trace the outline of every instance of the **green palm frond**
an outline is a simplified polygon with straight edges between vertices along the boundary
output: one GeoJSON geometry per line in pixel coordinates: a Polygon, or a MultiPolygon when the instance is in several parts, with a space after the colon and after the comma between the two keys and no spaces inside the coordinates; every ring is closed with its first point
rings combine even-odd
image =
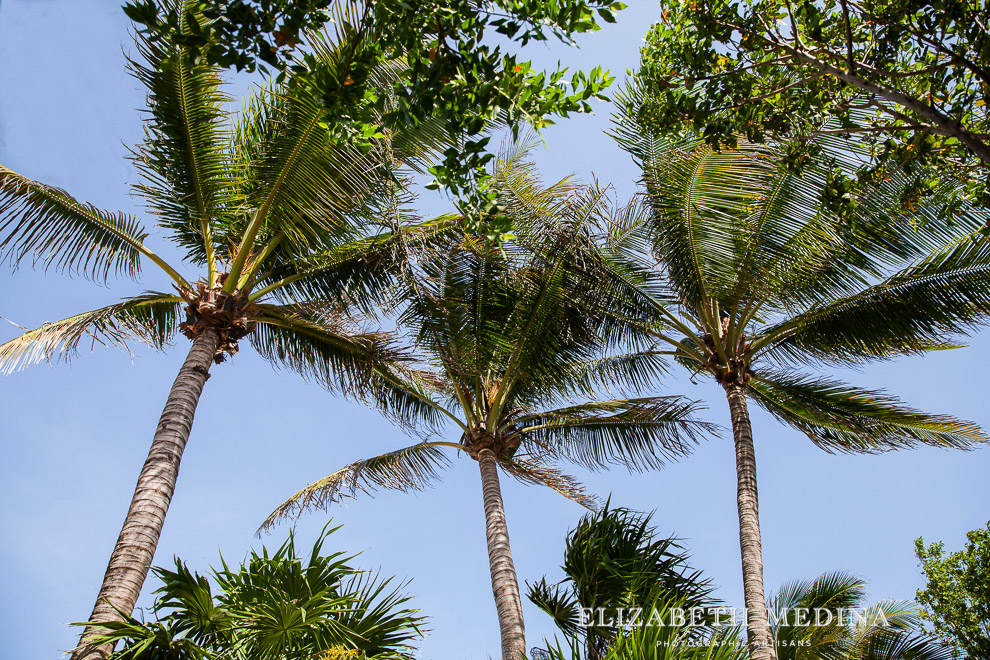
{"type": "Polygon", "coordinates": [[[848,362],[855,363],[907,352],[919,352],[945,344],[952,335],[966,334],[990,317],[990,243],[983,236],[967,236],[882,281],[855,294],[808,310],[763,331],[771,357],[790,360],[811,359],[839,363],[848,362]]]}
{"type": "Polygon", "coordinates": [[[312,378],[323,387],[374,405],[385,415],[405,425],[414,426],[418,421],[435,426],[440,420],[439,408],[430,398],[429,383],[410,367],[411,356],[401,347],[393,334],[385,332],[363,332],[343,315],[316,304],[280,305],[261,304],[256,306],[258,327],[250,334],[250,341],[260,355],[274,364],[284,366],[308,378],[312,378]]]}
{"type": "Polygon", "coordinates": [[[96,279],[108,279],[111,272],[137,278],[141,270],[141,256],[149,253],[143,242],[148,234],[136,219],[125,214],[103,211],[87,203],[79,202],[64,191],[32,180],[0,165],[0,260],[16,265],[30,254],[34,262],[64,270],[80,272],[96,279]]]}
{"type": "Polygon", "coordinates": [[[238,160],[250,162],[245,171],[245,203],[250,212],[250,220],[241,233],[243,248],[250,249],[255,238],[282,235],[295,254],[302,254],[333,245],[349,234],[351,228],[346,216],[364,200],[375,180],[366,174],[375,169],[371,154],[365,155],[355,149],[334,144],[323,125],[323,111],[317,100],[304,90],[283,88],[276,90],[262,89],[253,121],[242,126],[241,135],[251,136],[253,142],[241,148],[249,151],[249,155],[241,155],[238,160]]]}
{"type": "Polygon", "coordinates": [[[588,396],[593,396],[599,392],[624,392],[630,390],[640,392],[655,387],[662,377],[670,372],[669,351],[646,350],[641,352],[612,355],[587,361],[576,361],[568,365],[570,374],[558,384],[562,391],[569,386],[576,392],[588,396]]]}
{"type": "Polygon", "coordinates": [[[415,650],[410,643],[413,639],[423,636],[427,632],[420,611],[409,606],[412,597],[402,592],[408,583],[394,585],[391,578],[383,579],[369,572],[361,572],[343,581],[342,590],[353,601],[351,607],[335,614],[335,618],[348,633],[357,651],[363,651],[366,655],[383,660],[412,660],[415,656],[415,650]]]}
{"type": "Polygon", "coordinates": [[[156,621],[144,624],[122,613],[123,620],[102,626],[109,634],[101,639],[119,643],[112,660],[194,660],[245,658],[260,660],[285,660],[291,658],[369,657],[384,660],[412,660],[414,648],[411,643],[425,634],[424,619],[410,604],[411,598],[403,592],[408,583],[400,584],[373,571],[358,570],[351,563],[354,557],[338,551],[323,551],[324,543],[336,529],[327,525],[309,552],[298,552],[292,533],[282,545],[273,549],[252,550],[240,565],[230,566],[224,561],[211,572],[216,591],[211,590],[211,580],[189,569],[185,563],[176,557],[174,570],[152,569],[162,582],[152,608],[156,621]]]}
{"type": "Polygon", "coordinates": [[[447,443],[422,442],[405,448],[353,463],[309,485],[281,504],[266,520],[259,529],[259,533],[267,531],[281,520],[297,517],[308,510],[323,509],[348,497],[356,497],[359,492],[370,495],[381,489],[402,491],[421,490],[431,484],[450,463],[443,448],[447,443]]]}
{"type": "Polygon", "coordinates": [[[540,180],[535,163],[528,157],[537,144],[537,135],[531,132],[515,140],[506,139],[501,145],[492,170],[494,187],[499,195],[499,201],[505,211],[520,227],[535,226],[559,216],[566,209],[569,199],[579,187],[570,176],[548,186],[540,180]]]}
{"type": "Polygon", "coordinates": [[[550,616],[557,628],[568,637],[575,637],[581,632],[580,619],[580,610],[581,604],[575,596],[574,592],[563,583],[549,584],[544,576],[539,582],[527,585],[526,597],[542,611],[550,616]]]}
{"type": "MultiPolygon", "coordinates": [[[[255,92],[234,132],[234,160],[242,165],[245,177],[243,191],[250,218],[238,231],[241,247],[232,270],[238,273],[238,260],[247,261],[253,242],[281,242],[273,252],[287,262],[302,255],[332,247],[354,237],[355,221],[379,195],[387,195],[404,164],[416,168],[444,143],[446,137],[433,125],[420,126],[403,135],[382,135],[371,139],[367,150],[359,149],[348,140],[339,140],[325,121],[326,108],[307,86],[290,81],[282,86],[260,88],[255,92]]],[[[317,38],[314,43],[318,45],[312,76],[333,76],[346,67],[340,58],[346,58],[347,45],[317,38]]],[[[396,79],[395,66],[386,65],[378,75],[383,82],[396,79]]]]}
{"type": "Polygon", "coordinates": [[[734,148],[714,153],[699,136],[688,134],[676,136],[661,135],[637,114],[645,100],[634,84],[620,93],[621,107],[613,136],[641,165],[648,198],[654,211],[647,225],[655,237],[654,252],[688,302],[696,309],[702,293],[726,306],[768,305],[776,311],[787,311],[855,293],[869,280],[881,277],[894,267],[937,250],[961,234],[976,231],[986,222],[986,213],[956,205],[960,182],[891,166],[838,201],[832,198],[837,183],[857,168],[865,155],[848,143],[828,140],[798,147],[807,151],[799,173],[784,164],[785,151],[797,145],[758,146],[742,141],[734,148]],[[917,195],[918,183],[935,179],[935,188],[925,195],[917,195]]]}
{"type": "Polygon", "coordinates": [[[31,365],[57,357],[67,359],[77,352],[80,342],[89,337],[94,344],[115,346],[127,351],[129,341],[139,341],[161,351],[176,332],[183,300],[176,296],[155,292],[149,292],[113,305],[73,316],[59,321],[47,323],[18,337],[0,345],[0,373],[8,374],[31,365]]]}
{"type": "Polygon", "coordinates": [[[524,484],[543,485],[586,508],[594,510],[598,507],[599,500],[593,495],[586,492],[585,487],[573,477],[564,473],[555,467],[545,464],[538,460],[521,455],[517,455],[510,457],[501,457],[497,458],[498,463],[505,472],[524,484]]]}
{"type": "Polygon", "coordinates": [[[733,151],[716,152],[698,139],[662,136],[620,118],[615,137],[643,168],[643,181],[647,190],[646,198],[651,209],[649,222],[654,253],[669,271],[670,280],[684,302],[696,308],[709,299],[727,298],[732,294],[746,246],[746,219],[765,193],[777,166],[766,155],[766,147],[752,146],[733,151]]]}
{"type": "Polygon", "coordinates": [[[848,573],[832,572],[813,579],[786,583],[770,600],[767,607],[775,613],[771,618],[774,639],[777,643],[780,660],[950,660],[955,657],[951,649],[921,631],[918,605],[904,601],[882,601],[866,608],[862,608],[867,592],[865,581],[848,573]]]}
{"type": "Polygon", "coordinates": [[[282,302],[323,298],[341,306],[349,305],[357,307],[367,316],[373,315],[378,307],[390,308],[403,290],[395,284],[413,265],[415,252],[451,236],[459,226],[459,216],[444,215],[427,221],[400,226],[392,231],[384,231],[376,235],[351,241],[307,256],[300,260],[277,266],[268,274],[257,281],[257,291],[252,297],[260,298],[269,292],[282,302]]]}
{"type": "Polygon", "coordinates": [[[804,580],[785,583],[768,602],[768,609],[774,614],[771,618],[771,629],[781,660],[793,660],[810,656],[816,660],[849,660],[858,656],[849,655],[849,623],[839,624],[840,617],[847,619],[861,604],[866,595],[866,584],[862,579],[847,573],[835,572],[823,575],[812,581],[804,580]],[[810,614],[805,622],[797,620],[802,607],[810,614]]]}
{"type": "Polygon", "coordinates": [[[882,601],[864,610],[862,618],[857,618],[848,642],[853,657],[863,660],[958,660],[957,651],[939,639],[930,637],[922,631],[920,609],[916,604],[903,601],[882,601]]]}
{"type": "Polygon", "coordinates": [[[763,372],[748,384],[747,390],[756,402],[781,421],[805,433],[813,443],[828,452],[872,453],[895,449],[912,447],[922,444],[946,448],[969,449],[986,442],[987,437],[976,424],[946,416],[926,414],[904,406],[900,401],[881,392],[859,389],[834,380],[797,374],[763,372]]]}
{"type": "Polygon", "coordinates": [[[230,127],[225,105],[231,100],[223,91],[224,84],[219,70],[204,64],[191,63],[182,48],[165,46],[138,38],[138,51],[143,61],[130,60],[132,74],[148,89],[148,116],[145,123],[145,142],[132,156],[145,181],[136,188],[159,218],[159,223],[169,230],[195,264],[209,266],[211,281],[215,281],[215,251],[226,246],[217,243],[218,234],[222,236],[233,215],[243,212],[234,182],[234,174],[226,138],[230,127]]]}
{"type": "Polygon", "coordinates": [[[540,452],[574,462],[593,470],[616,464],[623,465],[632,470],[659,469],[667,461],[686,456],[694,444],[715,431],[715,425],[694,419],[693,415],[698,409],[698,403],[678,397],[647,397],[588,403],[520,417],[517,421],[524,448],[538,448],[540,452]]]}
{"type": "MultiPolygon", "coordinates": [[[[117,621],[100,622],[100,627],[105,631],[92,637],[93,644],[107,644],[120,645],[124,648],[109,656],[110,660],[155,660],[159,658],[168,658],[172,660],[209,660],[211,653],[178,630],[162,622],[145,623],[128,614],[120,612],[121,619],[117,621]]],[[[88,622],[79,622],[72,625],[87,626],[88,622]]]]}

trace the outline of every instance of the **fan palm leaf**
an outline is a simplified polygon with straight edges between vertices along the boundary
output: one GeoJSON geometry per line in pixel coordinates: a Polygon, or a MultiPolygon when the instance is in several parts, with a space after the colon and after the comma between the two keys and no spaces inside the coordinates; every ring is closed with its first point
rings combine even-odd
{"type": "Polygon", "coordinates": [[[790,582],[782,586],[767,605],[774,614],[773,635],[782,660],[911,660],[949,660],[954,657],[952,650],[936,640],[926,636],[920,630],[919,608],[915,604],[901,601],[882,601],[865,608],[866,584],[862,579],[845,572],[832,572],[814,579],[790,582]]]}

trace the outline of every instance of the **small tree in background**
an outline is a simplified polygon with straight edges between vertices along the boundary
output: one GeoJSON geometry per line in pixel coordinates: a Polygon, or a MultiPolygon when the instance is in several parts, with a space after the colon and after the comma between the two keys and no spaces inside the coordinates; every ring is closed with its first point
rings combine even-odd
{"type": "Polygon", "coordinates": [[[598,660],[606,655],[611,644],[620,632],[615,626],[599,626],[597,614],[590,620],[582,620],[581,611],[604,612],[603,621],[616,621],[620,609],[645,608],[654,603],[679,600],[685,609],[712,603],[710,581],[688,567],[688,555],[673,537],[661,537],[652,525],[652,514],[610,507],[608,503],[601,511],[587,514],[567,536],[563,568],[566,578],[550,585],[545,578],[529,586],[527,597],[553,619],[555,624],[567,637],[583,646],[587,660],[598,660]]]}
{"type": "Polygon", "coordinates": [[[954,647],[966,653],[970,658],[982,660],[990,657],[990,521],[987,526],[967,533],[967,542],[964,550],[945,555],[943,542],[926,545],[922,537],[915,540],[915,551],[928,582],[925,588],[918,590],[916,598],[924,608],[923,619],[931,625],[932,632],[954,647]]]}
{"type": "Polygon", "coordinates": [[[772,631],[779,660],[949,660],[954,657],[951,648],[920,631],[920,608],[913,602],[884,600],[865,608],[866,582],[862,579],[843,572],[826,573],[812,581],[796,581],[783,585],[768,603],[768,609],[775,613],[772,631]],[[808,610],[807,625],[801,625],[801,607],[808,610]]]}
{"type": "Polygon", "coordinates": [[[105,632],[95,642],[122,645],[112,658],[122,660],[232,660],[249,657],[253,660],[284,660],[366,658],[382,660],[406,660],[413,657],[411,643],[423,636],[424,617],[406,605],[411,598],[401,593],[402,586],[391,588],[392,579],[352,567],[354,557],[340,552],[322,553],[327,538],[338,528],[324,529],[308,555],[298,553],[293,535],[275,551],[253,551],[239,567],[231,569],[221,557],[221,568],[211,571],[216,593],[209,579],[192,571],[176,557],[174,571],[156,567],[152,570],[162,582],[152,609],[156,619],[148,624],[131,616],[101,625],[105,632]]]}

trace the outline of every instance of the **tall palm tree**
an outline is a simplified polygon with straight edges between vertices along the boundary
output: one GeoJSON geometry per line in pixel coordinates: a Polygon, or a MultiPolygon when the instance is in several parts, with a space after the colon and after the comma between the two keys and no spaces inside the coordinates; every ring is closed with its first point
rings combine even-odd
{"type": "Polygon", "coordinates": [[[674,537],[660,537],[652,524],[652,514],[611,507],[608,501],[603,509],[585,515],[567,537],[562,568],[566,578],[552,585],[544,578],[529,587],[527,596],[538,607],[552,617],[557,627],[568,637],[584,646],[586,660],[599,660],[607,654],[609,647],[619,633],[617,625],[623,611],[642,610],[659,600],[676,601],[685,609],[713,604],[710,581],[688,566],[689,555],[674,537]],[[593,613],[590,621],[582,619],[581,610],[593,613]]]}
{"type": "Polygon", "coordinates": [[[847,366],[944,347],[956,336],[985,321],[990,311],[990,245],[976,230],[983,226],[987,213],[954,209],[949,183],[928,198],[916,196],[915,176],[893,169],[855,195],[836,195],[835,165],[850,156],[847,147],[824,145],[823,154],[798,173],[784,164],[783,149],[752,145],[716,153],[697,138],[669,138],[658,135],[630,113],[619,119],[616,137],[641,165],[645,193],[628,217],[637,218],[613,229],[613,241],[647,255],[664,289],[653,315],[656,340],[679,353],[677,360],[697,374],[710,376],[723,388],[731,415],[737,474],[737,503],[744,588],[751,653],[756,660],[774,657],[765,603],[754,444],[747,403],[754,402],[828,452],[870,453],[922,445],[964,449],[987,440],[976,425],[944,416],[920,413],[884,393],[858,388],[828,376],[802,373],[799,366],[847,366]]]}
{"type": "MultiPolygon", "coordinates": [[[[136,217],[102,210],[0,165],[0,257],[15,264],[29,256],[38,264],[82,272],[96,279],[107,279],[112,272],[137,278],[143,265],[154,264],[172,280],[175,293],[151,291],[32,330],[0,347],[0,369],[7,373],[40,360],[69,356],[87,334],[111,345],[138,339],[162,350],[180,330],[192,344],[169,394],[90,620],[113,620],[132,611],[154,556],[198,402],[212,364],[236,353],[238,340],[247,336],[262,357],[312,376],[329,388],[378,404],[387,413],[401,417],[420,405],[403,380],[405,358],[390,334],[364,331],[350,319],[348,308],[369,308],[385,297],[387,284],[399,273],[408,246],[446,229],[454,222],[450,217],[412,227],[390,210],[397,195],[399,162],[415,162],[435,137],[426,124],[419,133],[374,140],[368,152],[341,145],[325,127],[320,104],[292,80],[258,90],[235,122],[227,109],[228,100],[218,70],[189,62],[181,48],[137,41],[141,61],[132,61],[132,72],[149,89],[145,141],[133,154],[144,182],[137,186],[160,227],[182,251],[183,264],[172,265],[146,244],[148,232],[136,217]]],[[[315,40],[323,75],[333,75],[346,65],[341,39],[315,40]]],[[[109,648],[80,645],[75,658],[105,657],[109,648]]]]}
{"type": "Polygon", "coordinates": [[[492,585],[500,627],[502,659],[517,660],[525,654],[525,636],[518,582],[512,559],[498,469],[524,483],[543,484],[586,506],[593,501],[573,479],[559,471],[554,462],[562,458],[596,469],[607,463],[621,463],[635,468],[658,467],[662,457],[682,455],[709,426],[691,420],[694,404],[675,397],[647,397],[594,400],[594,392],[604,384],[618,389],[648,381],[662,366],[660,354],[607,352],[620,344],[620,328],[603,310],[617,305],[609,287],[610,265],[597,256],[590,227],[606,209],[604,190],[575,187],[566,181],[543,189],[522,157],[524,147],[502,155],[495,172],[502,203],[516,219],[520,240],[497,247],[483,238],[465,237],[424,261],[408,286],[411,299],[399,322],[414,332],[416,343],[434,370],[435,395],[423,400],[459,429],[457,442],[428,438],[416,444],[349,465],[310,485],[283,503],[262,526],[264,530],[279,520],[377,488],[408,490],[424,488],[449,464],[447,454],[452,450],[479,463],[492,585]]]}
{"type": "Polygon", "coordinates": [[[780,660],[952,660],[955,656],[953,650],[937,639],[925,635],[921,630],[921,609],[916,604],[903,601],[881,601],[869,607],[865,607],[866,583],[862,579],[847,573],[838,572],[825,574],[812,581],[796,581],[783,585],[769,602],[768,607],[775,615],[772,630],[780,660]],[[813,614],[801,615],[802,607],[813,614]]]}

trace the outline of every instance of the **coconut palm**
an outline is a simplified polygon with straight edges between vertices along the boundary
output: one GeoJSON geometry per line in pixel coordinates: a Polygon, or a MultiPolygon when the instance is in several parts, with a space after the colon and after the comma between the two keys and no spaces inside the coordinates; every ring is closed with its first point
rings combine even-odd
{"type": "Polygon", "coordinates": [[[515,219],[520,239],[498,246],[476,236],[454,241],[422,262],[409,288],[410,301],[399,319],[402,327],[409,328],[434,371],[436,394],[423,400],[459,429],[457,442],[428,437],[417,444],[348,465],[311,484],[287,500],[269,518],[262,528],[308,509],[325,507],[348,496],[383,488],[405,490],[424,488],[448,465],[450,451],[479,463],[492,583],[500,627],[502,659],[518,660],[526,651],[518,581],[512,561],[498,469],[524,483],[543,484],[586,506],[593,502],[579,484],[556,467],[558,458],[595,468],[614,462],[637,468],[659,467],[664,457],[681,456],[708,427],[690,419],[695,404],[676,397],[643,397],[594,400],[596,388],[642,385],[663,370],[663,355],[634,351],[626,354],[609,350],[622,345],[621,328],[604,310],[626,306],[631,314],[637,301],[612,296],[610,265],[596,254],[592,226],[607,208],[605,192],[595,187],[577,187],[566,181],[544,188],[536,179],[531,165],[523,162],[524,146],[502,154],[494,176],[502,204],[515,219]]]}
{"type": "MultiPolygon", "coordinates": [[[[362,330],[347,310],[369,308],[386,297],[386,285],[399,273],[408,247],[452,225],[451,217],[412,227],[394,209],[399,190],[398,163],[415,161],[434,137],[426,124],[419,133],[372,140],[367,152],[340,144],[326,128],[319,103],[291,80],[257,90],[235,122],[227,109],[228,99],[217,70],[187,61],[181,48],[139,41],[132,72],[149,89],[145,141],[133,154],[144,181],[137,187],[159,226],[181,250],[182,263],[171,264],[149,247],[145,226],[132,215],[101,210],[66,193],[0,166],[0,258],[16,264],[29,256],[37,263],[105,280],[112,274],[138,277],[143,266],[152,263],[171,279],[175,292],[151,291],[32,330],[0,347],[0,367],[7,373],[34,362],[72,355],[81,340],[90,335],[102,343],[121,345],[136,339],[162,350],[180,330],[192,344],[169,394],[90,620],[113,620],[132,611],[154,556],[200,395],[212,365],[236,353],[238,340],[247,336],[263,358],[310,375],[329,388],[376,404],[386,413],[401,417],[421,406],[404,381],[403,353],[389,334],[362,330]]],[[[344,65],[340,44],[347,34],[314,41],[323,75],[331,75],[344,65]]],[[[107,654],[107,647],[78,651],[76,657],[107,654]]],[[[382,70],[383,85],[392,72],[382,70]]]]}
{"type": "Polygon", "coordinates": [[[882,392],[860,389],[830,376],[802,373],[800,366],[847,366],[944,347],[987,317],[990,307],[990,246],[976,231],[986,221],[986,212],[965,211],[951,202],[951,181],[926,198],[917,196],[916,177],[898,169],[887,171],[856,194],[834,192],[843,179],[833,169],[850,155],[845,146],[823,145],[823,155],[806,163],[800,174],[784,164],[783,149],[752,145],[716,152],[696,138],[660,137],[630,112],[619,119],[616,137],[642,167],[645,194],[633,204],[628,223],[613,228],[613,242],[647,255],[666,290],[657,300],[654,318],[657,341],[679,352],[678,360],[698,375],[709,375],[723,388],[731,415],[737,473],[737,502],[745,599],[752,656],[758,660],[774,657],[765,605],[755,454],[748,404],[754,402],[828,452],[868,453],[918,446],[968,448],[987,439],[973,423],[915,411],[882,392]]]}
{"type": "Polygon", "coordinates": [[[183,561],[175,559],[175,570],[153,568],[155,575],[161,582],[153,608],[154,621],[143,622],[131,616],[105,625],[104,641],[121,645],[113,657],[122,660],[154,660],[162,658],[189,660],[237,660],[248,658],[263,660],[306,660],[310,658],[375,658],[379,660],[408,660],[413,657],[411,642],[422,636],[424,618],[408,606],[410,598],[402,593],[402,586],[392,586],[392,580],[352,567],[354,557],[341,552],[324,553],[324,544],[335,529],[325,528],[308,553],[298,553],[293,534],[276,550],[253,551],[239,566],[228,566],[225,560],[207,577],[191,571],[183,561]]]}
{"type": "Polygon", "coordinates": [[[775,616],[771,627],[780,660],[952,660],[955,656],[952,649],[921,631],[921,610],[916,604],[903,601],[882,601],[866,608],[866,581],[847,573],[837,572],[823,575],[812,581],[796,581],[783,585],[767,605],[775,616]]]}
{"type": "Polygon", "coordinates": [[[677,600],[684,609],[714,604],[710,582],[688,566],[689,555],[674,537],[660,537],[652,524],[652,515],[623,508],[612,508],[608,502],[602,510],[585,515],[567,537],[562,569],[566,578],[552,585],[544,578],[529,587],[527,596],[538,607],[552,617],[556,626],[567,636],[583,645],[587,660],[601,660],[619,632],[614,623],[623,618],[620,614],[638,608],[642,610],[658,600],[677,600]],[[581,610],[595,614],[582,622],[581,610]]]}

